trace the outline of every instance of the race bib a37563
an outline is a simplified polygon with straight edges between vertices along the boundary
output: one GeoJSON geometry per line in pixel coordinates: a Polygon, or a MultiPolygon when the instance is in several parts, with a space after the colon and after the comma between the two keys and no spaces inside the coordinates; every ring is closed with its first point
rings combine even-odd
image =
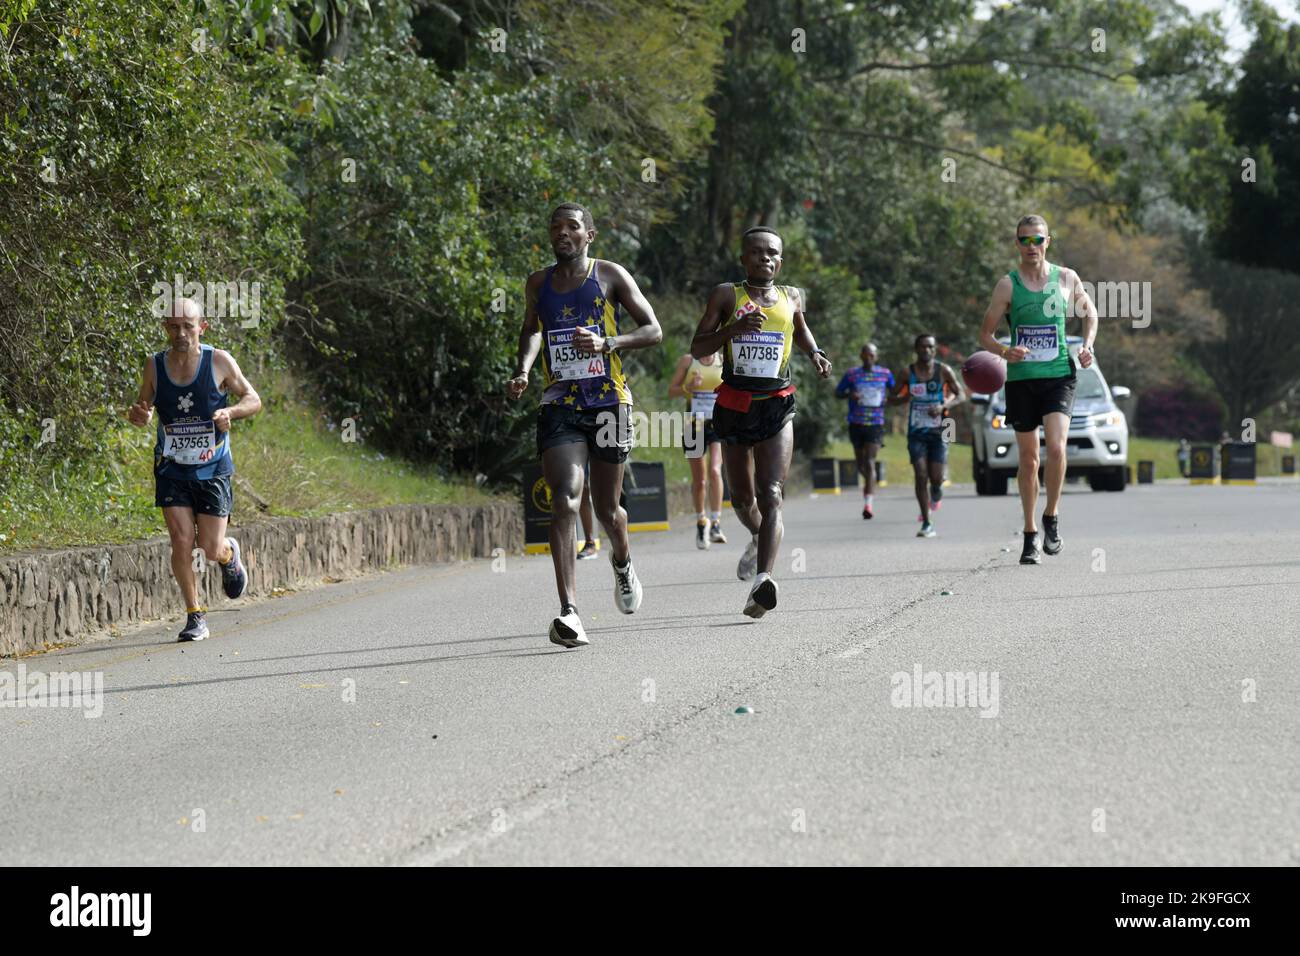
{"type": "Polygon", "coordinates": [[[164,436],[163,457],[184,465],[199,465],[211,460],[217,446],[217,440],[214,422],[206,421],[164,424],[164,436]]]}

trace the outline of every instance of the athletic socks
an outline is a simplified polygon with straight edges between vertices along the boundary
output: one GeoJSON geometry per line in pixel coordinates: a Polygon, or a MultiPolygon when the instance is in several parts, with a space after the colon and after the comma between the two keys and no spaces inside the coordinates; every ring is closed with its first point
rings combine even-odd
{"type": "Polygon", "coordinates": [[[716,511],[709,511],[708,516],[711,523],[716,524],[720,522],[721,512],[720,510],[716,511]]]}

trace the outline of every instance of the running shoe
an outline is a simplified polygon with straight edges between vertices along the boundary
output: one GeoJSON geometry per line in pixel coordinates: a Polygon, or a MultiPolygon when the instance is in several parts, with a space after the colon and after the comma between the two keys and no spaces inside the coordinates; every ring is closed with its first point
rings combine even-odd
{"type": "Polygon", "coordinates": [[[1023,532],[1024,541],[1022,552],[1019,563],[1023,565],[1036,565],[1041,564],[1042,557],[1037,544],[1037,532],[1023,532]]]}
{"type": "Polygon", "coordinates": [[[696,534],[696,545],[699,550],[707,550],[710,546],[710,540],[708,534],[708,524],[707,520],[697,521],[696,534]]]}
{"type": "Polygon", "coordinates": [[[640,607],[643,595],[643,589],[637,577],[630,558],[626,564],[621,568],[616,564],[611,553],[611,564],[614,570],[615,582],[615,590],[614,594],[616,606],[621,613],[632,614],[640,607]]]}
{"type": "Polygon", "coordinates": [[[753,579],[756,573],[757,565],[758,543],[756,534],[747,545],[739,561],[737,568],[738,579],[745,581],[753,579]]]}
{"type": "Polygon", "coordinates": [[[917,533],[917,537],[924,537],[928,538],[936,536],[936,532],[934,526],[929,520],[925,520],[917,533]]]}
{"type": "Polygon", "coordinates": [[[221,565],[222,583],[224,592],[228,598],[234,599],[240,597],[246,589],[248,581],[247,575],[242,565],[240,547],[238,541],[232,537],[227,537],[226,541],[230,544],[232,551],[232,558],[227,564],[221,565]]]}
{"type": "Polygon", "coordinates": [[[864,502],[863,506],[862,515],[863,519],[871,519],[875,516],[871,505],[864,502]]]}
{"type": "Polygon", "coordinates": [[[566,607],[561,615],[554,619],[550,627],[549,636],[552,643],[568,648],[573,648],[588,645],[588,640],[581,622],[575,608],[566,607]]]}
{"type": "Polygon", "coordinates": [[[597,556],[598,552],[594,541],[586,541],[582,549],[577,552],[576,557],[577,560],[593,559],[597,556]]]}
{"type": "Polygon", "coordinates": [[[719,521],[713,521],[710,528],[710,539],[711,543],[720,544],[727,544],[727,539],[721,529],[719,521]]]}
{"type": "Polygon", "coordinates": [[[185,628],[178,634],[178,642],[202,641],[210,635],[206,623],[204,611],[188,612],[185,628]]]}
{"type": "Polygon", "coordinates": [[[1058,524],[1059,516],[1054,516],[1043,515],[1043,521],[1044,541],[1042,550],[1048,555],[1056,555],[1062,550],[1063,542],[1059,535],[1059,529],[1058,524]]]}
{"type": "Polygon", "coordinates": [[[756,619],[760,618],[768,611],[776,607],[777,603],[777,585],[773,578],[769,575],[758,581],[750,591],[743,613],[747,616],[756,619]]]}

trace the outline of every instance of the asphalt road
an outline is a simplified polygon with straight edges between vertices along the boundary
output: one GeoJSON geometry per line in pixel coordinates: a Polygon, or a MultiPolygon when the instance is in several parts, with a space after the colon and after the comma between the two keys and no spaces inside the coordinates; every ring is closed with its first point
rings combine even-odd
{"type": "Polygon", "coordinates": [[[741,537],[729,517],[730,544],[696,552],[688,525],[633,538],[646,599],[634,617],[615,612],[608,560],[579,563],[580,607],[592,645],[566,652],[545,638],[557,602],[546,556],[402,570],[209,613],[212,638],[196,646],[173,643],[180,619],[111,641],[23,659],[27,671],[103,672],[103,716],[76,709],[0,709],[0,860],[6,865],[257,864],[1300,864],[1300,482],[1252,487],[1140,486],[1116,495],[1069,487],[1061,514],[1065,552],[1037,567],[1018,566],[1019,500],[976,498],[968,485],[949,490],[932,539],[919,539],[909,490],[895,487],[879,496],[875,521],[861,521],[855,497],[788,500],[786,536],[776,570],[781,605],[758,623],[740,615],[748,587],[734,578],[741,537]],[[974,674],[984,696],[947,693],[946,673],[974,674]],[[918,668],[924,693],[907,701],[918,668]]]}

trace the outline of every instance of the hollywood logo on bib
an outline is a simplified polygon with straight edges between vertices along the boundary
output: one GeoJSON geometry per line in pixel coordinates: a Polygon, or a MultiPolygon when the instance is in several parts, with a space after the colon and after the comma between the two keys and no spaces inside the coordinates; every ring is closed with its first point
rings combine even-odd
{"type": "Polygon", "coordinates": [[[1023,325],[1018,328],[1016,345],[1026,347],[1029,351],[1024,360],[1034,362],[1055,360],[1059,354],[1059,344],[1057,336],[1057,325],[1023,325]]]}
{"type": "MultiPolygon", "coordinates": [[[[605,358],[601,355],[580,352],[573,344],[576,328],[549,330],[548,335],[548,347],[550,371],[554,381],[573,381],[604,377],[606,373],[605,358]]],[[[594,325],[585,328],[593,334],[598,335],[600,330],[594,325]]]]}
{"type": "Polygon", "coordinates": [[[778,378],[784,351],[784,333],[780,331],[760,331],[739,334],[731,340],[732,360],[733,369],[737,375],[758,378],[778,378]]]}

